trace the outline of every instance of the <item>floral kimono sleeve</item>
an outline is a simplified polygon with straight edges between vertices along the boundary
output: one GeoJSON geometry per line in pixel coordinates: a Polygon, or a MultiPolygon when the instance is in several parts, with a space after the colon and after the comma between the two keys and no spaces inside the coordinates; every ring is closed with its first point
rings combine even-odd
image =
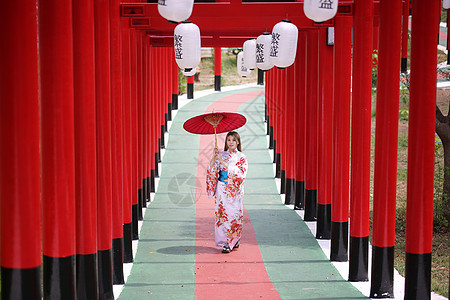
{"type": "Polygon", "coordinates": [[[217,164],[217,160],[212,168],[211,169],[209,164],[206,175],[206,186],[207,194],[209,198],[213,197],[215,195],[219,174],[219,170],[217,164]]]}
{"type": "Polygon", "coordinates": [[[243,194],[243,183],[246,176],[248,167],[248,163],[246,158],[243,154],[234,165],[229,165],[228,170],[227,196],[231,197],[235,197],[243,194]]]}

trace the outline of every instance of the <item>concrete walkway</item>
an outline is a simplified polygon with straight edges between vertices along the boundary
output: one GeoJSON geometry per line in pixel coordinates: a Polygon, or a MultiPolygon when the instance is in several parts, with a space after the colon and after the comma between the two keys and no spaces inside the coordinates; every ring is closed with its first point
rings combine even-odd
{"type": "MultiPolygon", "coordinates": [[[[267,148],[264,118],[264,88],[254,87],[211,94],[191,101],[178,110],[173,120],[163,160],[157,191],[145,214],[134,264],[123,290],[115,290],[116,297],[120,293],[119,299],[220,299],[224,298],[241,299],[368,299],[350,283],[346,281],[329,261],[316,240],[298,214],[283,204],[274,179],[272,159],[267,148]],[[237,111],[247,116],[247,124],[238,131],[242,137],[243,151],[249,160],[249,170],[245,185],[244,205],[246,209],[243,236],[240,248],[229,254],[222,254],[214,244],[213,228],[214,216],[213,199],[208,199],[205,194],[204,171],[213,145],[214,137],[193,135],[183,131],[182,124],[190,117],[213,110],[237,111]]],[[[218,146],[223,147],[223,134],[218,146]]]]}

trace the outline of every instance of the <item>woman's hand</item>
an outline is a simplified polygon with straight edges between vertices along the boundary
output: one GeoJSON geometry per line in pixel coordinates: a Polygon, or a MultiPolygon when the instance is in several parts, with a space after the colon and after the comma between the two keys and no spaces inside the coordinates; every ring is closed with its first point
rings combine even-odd
{"type": "Polygon", "coordinates": [[[218,148],[216,146],[213,150],[212,156],[210,162],[210,167],[211,169],[214,165],[216,158],[217,160],[219,156],[220,157],[218,148]]]}
{"type": "Polygon", "coordinates": [[[216,159],[223,165],[225,169],[228,169],[228,164],[223,160],[222,156],[218,153],[217,154],[216,159]]]}

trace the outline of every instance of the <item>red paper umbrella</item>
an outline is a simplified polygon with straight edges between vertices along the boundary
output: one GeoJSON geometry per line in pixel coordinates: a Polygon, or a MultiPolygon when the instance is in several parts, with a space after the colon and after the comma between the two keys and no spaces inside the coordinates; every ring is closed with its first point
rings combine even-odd
{"type": "Polygon", "coordinates": [[[191,133],[200,134],[215,134],[216,145],[217,147],[217,139],[216,134],[231,131],[243,126],[246,122],[246,118],[242,115],[237,113],[227,112],[213,112],[193,117],[188,120],[184,122],[183,128],[187,131],[191,133]]]}

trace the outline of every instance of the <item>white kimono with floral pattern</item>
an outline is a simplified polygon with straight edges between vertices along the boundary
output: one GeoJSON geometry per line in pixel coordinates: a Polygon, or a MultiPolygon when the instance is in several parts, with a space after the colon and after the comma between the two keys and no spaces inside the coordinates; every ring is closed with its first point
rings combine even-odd
{"type": "Polygon", "coordinates": [[[208,165],[207,175],[206,173],[207,193],[209,198],[216,196],[215,207],[215,245],[221,247],[228,245],[232,250],[236,243],[240,240],[243,226],[243,201],[244,189],[243,182],[246,176],[248,165],[246,157],[244,154],[236,150],[231,153],[227,150],[220,153],[223,159],[228,165],[228,170],[225,169],[221,163],[217,160],[212,168],[208,165]],[[228,182],[225,183],[219,180],[219,170],[228,171],[228,182]]]}

